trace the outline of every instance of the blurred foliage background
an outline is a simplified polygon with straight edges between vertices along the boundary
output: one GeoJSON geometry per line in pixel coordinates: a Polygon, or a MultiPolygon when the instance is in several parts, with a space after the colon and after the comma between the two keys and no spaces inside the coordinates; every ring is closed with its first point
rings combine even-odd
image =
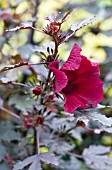
{"type": "MultiPolygon", "coordinates": [[[[112,106],[112,0],[54,0],[0,0],[0,70],[5,66],[10,65],[11,63],[15,64],[24,59],[24,60],[36,63],[36,62],[40,61],[39,53],[35,52],[35,48],[39,46],[44,46],[51,41],[50,37],[46,35],[33,30],[21,30],[16,32],[12,32],[6,33],[5,30],[13,28],[20,25],[20,23],[25,22],[32,22],[34,27],[41,29],[47,25],[48,21],[44,20],[45,17],[52,13],[56,13],[61,11],[60,18],[67,12],[72,9],[74,9],[68,21],[63,24],[62,30],[67,32],[70,28],[71,24],[91,17],[96,16],[96,20],[92,24],[77,31],[75,35],[67,42],[60,47],[59,52],[61,60],[66,60],[72,47],[74,43],[78,43],[82,50],[82,54],[91,60],[95,62],[100,62],[101,78],[104,82],[104,98],[102,104],[112,106]]],[[[102,144],[108,146],[112,146],[112,137],[109,133],[104,132],[99,135],[95,134],[89,134],[85,132],[82,136],[83,140],[75,140],[76,148],[77,152],[80,153],[82,149],[90,144],[102,144]]],[[[6,73],[1,73],[0,78],[6,77],[12,81],[27,82],[32,79],[33,75],[32,76],[31,70],[27,70],[24,66],[22,70],[13,70],[6,73]]],[[[6,86],[0,85],[0,97],[4,99],[8,105],[6,103],[5,107],[10,110],[15,109],[9,106],[13,105],[15,100],[14,98],[9,98],[11,93],[16,93],[19,89],[16,87],[9,87],[8,92],[6,86]]],[[[101,110],[102,113],[108,116],[112,116],[112,108],[106,108],[101,110]]],[[[5,120],[7,120],[7,115],[5,111],[1,111],[0,120],[1,124],[5,120]]],[[[7,167],[3,168],[6,165],[1,164],[0,170],[7,170],[7,167]]],[[[25,112],[25,108],[22,106],[20,110],[25,112]]],[[[15,108],[17,109],[20,105],[15,108]]],[[[21,92],[22,95],[22,89],[21,92]]]]}

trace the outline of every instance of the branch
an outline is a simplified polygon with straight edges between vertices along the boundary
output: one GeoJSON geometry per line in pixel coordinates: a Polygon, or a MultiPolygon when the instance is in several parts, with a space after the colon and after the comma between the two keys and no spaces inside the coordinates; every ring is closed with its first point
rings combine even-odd
{"type": "Polygon", "coordinates": [[[20,63],[14,65],[8,66],[5,67],[0,70],[0,72],[2,72],[16,68],[24,66],[36,65],[47,64],[49,64],[47,62],[33,63],[24,62],[20,62],[20,63]]]}
{"type": "Polygon", "coordinates": [[[5,109],[7,108],[1,107],[0,106],[0,110],[2,110],[6,112],[13,117],[20,121],[21,120],[20,117],[21,116],[19,116],[13,112],[9,110],[5,109]]]}
{"type": "Polygon", "coordinates": [[[40,131],[40,127],[38,127],[40,126],[36,127],[36,138],[37,144],[38,156],[40,153],[40,144],[39,139],[40,131]]]}
{"type": "Polygon", "coordinates": [[[77,157],[78,158],[83,159],[83,156],[75,153],[67,152],[66,153],[66,154],[77,157]]]}

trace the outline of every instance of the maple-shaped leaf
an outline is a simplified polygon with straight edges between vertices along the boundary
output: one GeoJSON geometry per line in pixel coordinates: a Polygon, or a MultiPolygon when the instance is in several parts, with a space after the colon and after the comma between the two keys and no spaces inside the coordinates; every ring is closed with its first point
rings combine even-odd
{"type": "Polygon", "coordinates": [[[29,165],[30,165],[28,170],[42,170],[40,160],[39,155],[35,154],[37,155],[35,155],[28,157],[22,161],[20,161],[14,165],[13,170],[23,170],[23,168],[29,165]]]}
{"type": "Polygon", "coordinates": [[[77,110],[75,113],[76,121],[82,121],[87,125],[89,121],[97,121],[101,123],[102,125],[107,126],[111,126],[112,124],[112,118],[111,117],[109,118],[104,115],[101,114],[96,111],[92,111],[92,108],[91,111],[87,113],[82,113],[78,112],[77,114],[77,110]]]}
{"type": "Polygon", "coordinates": [[[82,23],[77,22],[71,25],[71,30],[75,32],[81,28],[88,25],[89,24],[91,24],[95,19],[95,15],[94,17],[87,19],[81,22],[82,23]]]}
{"type": "Polygon", "coordinates": [[[0,36],[0,50],[1,50],[5,42],[5,37],[1,35],[0,36]]]}
{"type": "Polygon", "coordinates": [[[1,163],[0,164],[0,170],[9,170],[9,169],[8,165],[4,162],[3,162],[1,163]]]}
{"type": "Polygon", "coordinates": [[[16,28],[12,28],[8,30],[5,31],[7,32],[12,32],[17,31],[21,29],[27,29],[32,28],[32,23],[28,22],[24,23],[20,23],[22,24],[19,26],[14,27],[16,28]]]}
{"type": "Polygon", "coordinates": [[[36,157],[36,158],[31,165],[28,170],[42,170],[41,165],[39,158],[40,157],[36,157]]]}
{"type": "Polygon", "coordinates": [[[33,108],[34,100],[35,99],[31,99],[29,96],[25,95],[27,96],[23,95],[25,96],[17,95],[12,97],[11,97],[8,102],[10,106],[11,105],[14,105],[16,109],[17,108],[19,110],[24,111],[22,112],[27,112],[28,109],[32,109],[33,108]]]}
{"type": "Polygon", "coordinates": [[[110,108],[112,108],[112,106],[108,106],[99,104],[97,105],[97,109],[110,108]]]}
{"type": "Polygon", "coordinates": [[[99,145],[99,146],[92,145],[90,146],[88,147],[90,148],[85,148],[82,155],[83,155],[83,157],[87,165],[88,166],[94,170],[111,170],[112,166],[112,157],[110,157],[109,158],[108,153],[111,152],[111,147],[107,147],[99,145]]]}
{"type": "Polygon", "coordinates": [[[0,136],[0,142],[1,140],[5,142],[6,140],[7,143],[15,140],[19,141],[21,139],[20,134],[20,133],[15,131],[11,125],[6,123],[7,122],[1,122],[0,125],[0,134],[3,134],[1,135],[0,136]]]}
{"type": "Polygon", "coordinates": [[[52,153],[48,152],[44,152],[46,153],[41,153],[39,156],[40,160],[48,164],[58,165],[58,160],[56,156],[52,153]]]}
{"type": "Polygon", "coordinates": [[[33,52],[40,52],[44,53],[48,51],[47,50],[49,47],[49,51],[56,49],[55,48],[55,43],[52,41],[48,42],[50,43],[43,43],[42,46],[36,46],[38,45],[34,46],[33,52]]]}
{"type": "Polygon", "coordinates": [[[73,10],[71,10],[67,12],[62,19],[62,23],[68,20],[68,19],[70,15],[73,10]]]}
{"type": "Polygon", "coordinates": [[[9,65],[5,67],[3,67],[0,71],[1,72],[2,72],[16,68],[26,65],[28,65],[28,63],[26,62],[20,62],[20,63],[13,65],[9,65]]]}
{"type": "Polygon", "coordinates": [[[0,109],[3,105],[3,101],[0,97],[0,109]]]}
{"type": "Polygon", "coordinates": [[[32,45],[28,43],[28,44],[23,45],[21,46],[17,49],[19,53],[23,58],[28,59],[29,59],[29,57],[35,52],[33,51],[34,49],[33,45],[32,45]]]}
{"type": "Polygon", "coordinates": [[[53,152],[55,152],[60,155],[64,155],[68,152],[74,149],[75,147],[75,145],[74,144],[70,144],[66,142],[60,141],[61,142],[57,141],[57,143],[55,140],[55,143],[51,144],[50,150],[53,152]]]}
{"type": "Polygon", "coordinates": [[[17,27],[6,30],[6,32],[13,32],[24,29],[33,29],[37,31],[42,32],[41,30],[37,29],[32,26],[32,22],[24,22],[23,24],[22,22],[20,26],[15,26],[17,27]]]}
{"type": "Polygon", "coordinates": [[[37,155],[33,155],[33,156],[28,157],[22,161],[17,162],[14,166],[13,169],[14,170],[21,170],[25,167],[33,162],[37,157],[37,155]]]}
{"type": "Polygon", "coordinates": [[[45,153],[40,153],[38,156],[38,154],[28,157],[22,161],[19,161],[19,162],[15,164],[13,170],[21,170],[28,165],[30,165],[29,169],[27,170],[42,170],[40,160],[48,164],[51,164],[49,163],[56,165],[58,165],[57,157],[55,157],[55,155],[49,152],[45,153]]]}
{"type": "Polygon", "coordinates": [[[95,15],[94,17],[87,19],[79,23],[80,22],[77,22],[73,24],[72,23],[70,30],[73,32],[67,36],[65,40],[66,42],[72,35],[73,37],[74,33],[83,27],[88,25],[92,23],[95,19],[95,15]]]}
{"type": "Polygon", "coordinates": [[[6,153],[6,149],[1,143],[0,146],[0,163],[4,157],[5,156],[7,152],[6,153]]]}
{"type": "Polygon", "coordinates": [[[45,18],[45,19],[50,21],[50,22],[55,24],[56,25],[60,25],[67,20],[68,20],[68,19],[70,15],[73,10],[71,10],[67,12],[61,20],[62,21],[58,22],[56,21],[61,13],[62,12],[58,12],[58,14],[56,15],[53,13],[46,17],[45,18]]]}
{"type": "Polygon", "coordinates": [[[3,132],[0,134],[4,134],[2,135],[1,135],[0,139],[2,139],[4,141],[10,142],[14,140],[18,140],[19,142],[20,138],[20,134],[14,131],[13,129],[9,129],[5,131],[2,130],[4,129],[0,130],[0,132],[3,132]]]}
{"type": "Polygon", "coordinates": [[[112,127],[107,127],[103,126],[99,129],[96,128],[94,131],[96,134],[99,134],[104,131],[104,132],[111,133],[112,133],[112,127]]]}
{"type": "Polygon", "coordinates": [[[56,17],[54,13],[51,13],[49,16],[45,17],[45,20],[47,20],[51,22],[53,22],[57,19],[58,15],[56,17]]]}
{"type": "Polygon", "coordinates": [[[60,159],[59,162],[58,168],[62,170],[87,170],[89,170],[84,168],[84,169],[81,167],[82,163],[82,162],[78,160],[75,156],[70,156],[69,159],[65,160],[64,159],[60,159]]]}

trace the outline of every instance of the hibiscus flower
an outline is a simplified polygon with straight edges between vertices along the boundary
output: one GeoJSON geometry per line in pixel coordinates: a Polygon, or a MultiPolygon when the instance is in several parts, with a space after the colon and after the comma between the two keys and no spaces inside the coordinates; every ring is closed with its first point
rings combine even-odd
{"type": "Polygon", "coordinates": [[[96,107],[98,103],[102,100],[103,96],[103,88],[102,90],[103,83],[99,78],[99,76],[100,72],[98,67],[98,63],[94,63],[89,60],[84,56],[83,56],[80,54],[81,50],[77,44],[74,44],[74,45],[71,51],[70,55],[68,59],[60,69],[59,68],[59,61],[54,61],[49,64],[50,71],[51,70],[54,74],[54,79],[53,83],[54,91],[57,93],[61,93],[64,97],[64,110],[67,112],[72,112],[78,108],[87,108],[88,104],[90,104],[94,107],[96,107]]]}

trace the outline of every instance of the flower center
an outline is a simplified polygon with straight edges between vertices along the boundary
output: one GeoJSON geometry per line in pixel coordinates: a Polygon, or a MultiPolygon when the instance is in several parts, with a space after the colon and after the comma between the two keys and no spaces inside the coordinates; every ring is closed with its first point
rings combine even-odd
{"type": "Polygon", "coordinates": [[[68,84],[71,84],[71,80],[68,80],[68,84]]]}

